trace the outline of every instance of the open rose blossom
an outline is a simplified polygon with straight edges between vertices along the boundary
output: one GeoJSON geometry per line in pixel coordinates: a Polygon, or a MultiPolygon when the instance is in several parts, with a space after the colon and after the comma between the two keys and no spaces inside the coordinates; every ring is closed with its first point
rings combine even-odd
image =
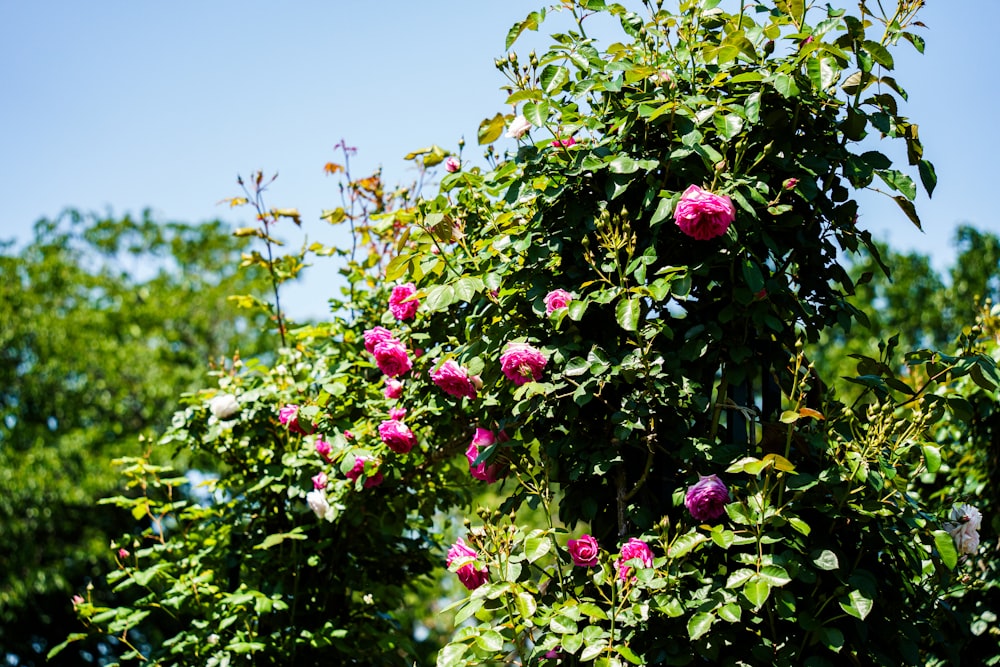
{"type": "Polygon", "coordinates": [[[478,555],[476,551],[466,545],[463,539],[459,537],[456,543],[449,549],[446,562],[449,569],[455,571],[461,582],[470,590],[474,590],[485,583],[488,578],[488,571],[484,568],[475,568],[475,560],[478,555]]]}
{"type": "MultiPolygon", "coordinates": [[[[488,466],[484,461],[476,465],[480,452],[496,443],[498,439],[489,429],[477,428],[473,439],[467,449],[466,454],[470,468],[470,474],[475,478],[491,484],[497,481],[502,470],[502,465],[495,463],[488,466]]],[[[500,442],[504,441],[506,437],[500,437],[500,442]]]]}
{"type": "Polygon", "coordinates": [[[390,339],[377,344],[374,349],[375,360],[380,370],[389,377],[395,377],[406,373],[413,367],[405,346],[401,341],[390,339]]]}
{"type": "Polygon", "coordinates": [[[692,184],[685,190],[676,206],[674,213],[676,223],[683,233],[697,240],[708,240],[723,235],[735,218],[735,209],[730,197],[708,192],[692,184]]]}
{"type": "Polygon", "coordinates": [[[432,380],[438,387],[450,395],[459,398],[475,399],[477,394],[476,389],[471,380],[467,369],[458,365],[454,360],[448,359],[431,373],[432,380]]]}
{"type": "Polygon", "coordinates": [[[694,519],[698,521],[714,521],[725,513],[725,507],[730,501],[730,496],[727,487],[715,474],[708,476],[701,476],[698,482],[688,488],[685,497],[684,503],[694,519]]]}
{"type": "Polygon", "coordinates": [[[393,419],[384,421],[377,427],[382,440],[390,449],[397,453],[403,454],[409,452],[416,443],[416,437],[408,427],[398,420],[393,419]]]}
{"type": "Polygon", "coordinates": [[[298,416],[299,406],[292,404],[287,404],[279,409],[279,422],[283,425],[287,427],[290,432],[300,434],[306,433],[298,421],[298,416]]]}
{"type": "MultiPolygon", "coordinates": [[[[373,460],[369,457],[361,456],[356,456],[353,468],[345,473],[346,478],[353,483],[364,473],[366,462],[373,460]]],[[[384,476],[377,468],[378,461],[375,460],[376,466],[375,471],[367,477],[363,484],[363,489],[371,488],[382,484],[384,480],[384,476]]]]}
{"type": "Polygon", "coordinates": [[[379,343],[395,340],[393,333],[384,327],[378,326],[363,332],[364,341],[364,345],[367,352],[374,354],[375,348],[379,343]]]}
{"type": "Polygon", "coordinates": [[[411,283],[394,286],[389,299],[389,303],[390,311],[397,320],[403,321],[415,318],[419,305],[419,300],[410,298],[416,291],[415,285],[411,283]]]}
{"type": "Polygon", "coordinates": [[[328,482],[328,478],[325,472],[320,472],[311,478],[314,486],[314,490],[322,490],[326,488],[328,482]]]}
{"type": "Polygon", "coordinates": [[[578,540],[570,539],[567,543],[568,550],[572,558],[574,565],[587,568],[597,566],[599,562],[599,547],[595,538],[588,534],[583,534],[578,540]]]}
{"type": "Polygon", "coordinates": [[[508,379],[520,386],[530,381],[537,381],[541,379],[543,369],[547,363],[547,359],[545,355],[527,343],[509,343],[500,358],[501,369],[508,379]]]}
{"type": "Polygon", "coordinates": [[[315,442],[315,447],[316,451],[322,458],[328,462],[330,461],[330,455],[332,450],[331,445],[327,442],[319,438],[317,438],[315,442]]]}
{"type": "Polygon", "coordinates": [[[237,415],[240,411],[240,406],[235,396],[227,393],[215,396],[209,402],[209,408],[213,415],[220,421],[228,420],[237,415]]]}
{"type": "Polygon", "coordinates": [[[384,394],[387,399],[397,399],[401,397],[403,392],[403,383],[396,379],[386,377],[386,385],[384,390],[384,394]]]}
{"type": "Polygon", "coordinates": [[[943,526],[952,536],[959,554],[974,554],[978,551],[980,540],[978,532],[981,526],[982,516],[977,508],[968,504],[961,504],[953,507],[950,516],[952,523],[947,523],[943,526]]]}
{"type": "Polygon", "coordinates": [[[555,311],[559,309],[566,308],[569,303],[573,298],[573,294],[561,289],[557,289],[550,292],[544,297],[544,301],[546,308],[546,314],[550,315],[555,311]]]}
{"type": "Polygon", "coordinates": [[[509,126],[505,136],[508,138],[520,139],[532,127],[531,123],[523,115],[519,115],[514,118],[509,126]]]}
{"type": "Polygon", "coordinates": [[[651,550],[646,543],[636,538],[631,538],[628,542],[623,545],[619,557],[615,562],[615,568],[618,573],[618,578],[625,582],[629,581],[632,573],[632,568],[626,562],[638,558],[645,569],[653,566],[653,555],[651,550]]]}

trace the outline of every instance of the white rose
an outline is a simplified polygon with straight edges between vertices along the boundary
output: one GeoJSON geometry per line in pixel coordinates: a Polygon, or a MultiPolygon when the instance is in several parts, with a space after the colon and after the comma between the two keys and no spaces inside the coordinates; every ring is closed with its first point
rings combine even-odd
{"type": "Polygon", "coordinates": [[[957,549],[960,554],[974,554],[978,550],[980,539],[978,532],[981,526],[982,516],[978,509],[968,504],[961,504],[953,507],[950,517],[954,521],[943,526],[953,537],[957,549]]]}
{"type": "Polygon", "coordinates": [[[306,494],[306,500],[308,505],[318,518],[325,518],[330,507],[324,490],[314,490],[306,494]]]}
{"type": "Polygon", "coordinates": [[[522,115],[518,115],[511,123],[505,136],[509,138],[517,139],[522,137],[532,126],[530,122],[522,115]]]}
{"type": "Polygon", "coordinates": [[[222,394],[216,396],[209,401],[209,406],[212,413],[217,419],[222,420],[230,419],[240,412],[240,407],[239,402],[233,394],[222,394]]]}

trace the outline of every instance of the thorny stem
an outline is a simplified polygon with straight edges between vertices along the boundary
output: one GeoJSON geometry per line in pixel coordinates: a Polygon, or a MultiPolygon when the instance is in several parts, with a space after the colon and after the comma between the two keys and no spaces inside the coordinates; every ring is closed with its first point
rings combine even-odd
{"type": "Polygon", "coordinates": [[[266,210],[264,206],[263,193],[278,175],[276,173],[267,183],[263,182],[263,173],[259,171],[254,175],[252,196],[242,178],[238,176],[237,181],[256,210],[257,218],[263,225],[262,235],[267,253],[267,266],[271,281],[272,289],[275,301],[275,316],[282,347],[286,347],[285,329],[280,302],[279,286],[280,282],[276,272],[269,226],[274,220],[273,215],[266,210]]]}

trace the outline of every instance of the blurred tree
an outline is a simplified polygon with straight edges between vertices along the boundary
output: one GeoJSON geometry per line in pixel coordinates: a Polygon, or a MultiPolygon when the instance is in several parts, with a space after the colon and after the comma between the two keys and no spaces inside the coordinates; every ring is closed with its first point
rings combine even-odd
{"type": "MultiPolygon", "coordinates": [[[[261,293],[259,278],[237,267],[247,239],[235,238],[220,221],[196,225],[156,223],[146,211],[141,218],[101,218],[68,211],[54,220],[44,219],[35,224],[33,240],[16,254],[10,242],[0,245],[0,584],[0,657],[8,664],[41,664],[48,648],[64,639],[67,627],[74,623],[71,593],[107,569],[110,537],[124,531],[122,512],[96,503],[101,498],[121,493],[121,479],[110,463],[113,457],[136,453],[137,434],[161,432],[169,423],[178,396],[200,382],[209,361],[237,349],[248,355],[260,351],[266,326],[226,299],[230,294],[261,293]]],[[[56,663],[79,664],[89,656],[70,650],[56,663]]]]}

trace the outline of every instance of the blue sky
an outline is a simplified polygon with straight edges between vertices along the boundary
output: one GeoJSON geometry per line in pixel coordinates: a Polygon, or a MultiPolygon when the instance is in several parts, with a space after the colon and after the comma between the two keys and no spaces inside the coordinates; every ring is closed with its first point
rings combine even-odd
{"type": "MultiPolygon", "coordinates": [[[[150,207],[158,219],[194,222],[218,217],[236,224],[249,222],[248,210],[217,205],[221,199],[240,194],[234,178],[261,169],[279,174],[266,202],[273,207],[299,207],[308,239],[342,244],[342,235],[318,219],[320,211],[338,204],[336,182],[321,170],[341,138],[360,150],[353,163],[355,174],[382,165],[389,183],[412,178],[404,153],[434,143],[455,151],[459,137],[467,138],[467,158],[479,158],[474,136],[480,120],[503,110],[502,79],[494,67],[510,25],[544,4],[538,0],[449,0],[367,3],[329,0],[280,3],[257,0],[159,3],[118,0],[89,1],[0,2],[0,202],[0,238],[28,239],[33,222],[69,207],[117,215],[150,207]]],[[[990,26],[1000,25],[1000,2],[993,0],[938,1],[922,11],[928,50],[922,57],[906,45],[897,52],[896,77],[911,95],[904,113],[919,124],[927,155],[936,165],[940,182],[932,200],[917,201],[926,232],[918,233],[891,201],[876,195],[862,195],[862,223],[896,248],[930,253],[940,269],[954,257],[950,244],[956,224],[966,222],[1000,233],[1000,219],[995,212],[995,156],[1000,154],[1000,140],[993,121],[999,80],[990,26]]],[[[286,296],[292,316],[321,316],[334,289],[334,267],[317,265],[286,296]]]]}

